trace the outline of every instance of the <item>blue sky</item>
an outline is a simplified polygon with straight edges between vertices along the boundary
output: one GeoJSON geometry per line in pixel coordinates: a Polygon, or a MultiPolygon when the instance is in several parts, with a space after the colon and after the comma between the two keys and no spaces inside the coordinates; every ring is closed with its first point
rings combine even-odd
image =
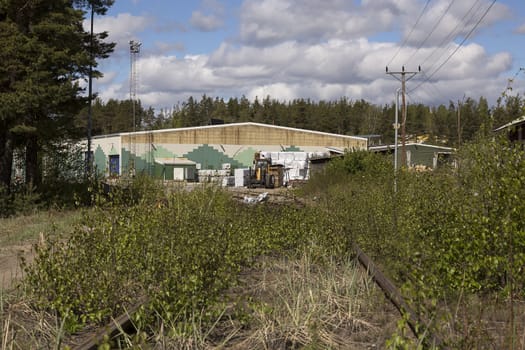
{"type": "Polygon", "coordinates": [[[94,83],[94,88],[101,98],[129,99],[130,58],[128,42],[135,39],[143,44],[137,63],[138,80],[137,95],[146,106],[152,106],[157,110],[174,106],[192,96],[198,98],[204,95],[226,98],[245,96],[251,99],[268,96],[280,100],[303,98],[333,100],[345,96],[353,100],[362,99],[379,104],[391,103],[400,82],[384,72],[387,64],[391,71],[399,71],[403,65],[408,71],[416,71],[421,64],[422,71],[407,83],[410,103],[443,104],[466,97],[477,99],[484,95],[492,105],[511,82],[512,94],[525,93],[525,60],[525,0],[360,0],[205,0],[199,1],[117,0],[105,16],[95,18],[95,31],[106,30],[117,46],[112,56],[99,65],[105,77],[94,83]]]}

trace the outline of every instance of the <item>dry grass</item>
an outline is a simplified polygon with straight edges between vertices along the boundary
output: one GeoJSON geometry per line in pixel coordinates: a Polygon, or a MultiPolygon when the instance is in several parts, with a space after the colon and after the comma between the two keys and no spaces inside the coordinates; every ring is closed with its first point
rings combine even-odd
{"type": "Polygon", "coordinates": [[[75,223],[79,221],[81,215],[81,211],[66,211],[48,210],[20,216],[0,219],[0,340],[0,349],[32,349],[41,348],[58,349],[63,338],[63,324],[58,323],[57,318],[45,313],[38,313],[31,309],[23,288],[13,289],[15,285],[14,281],[20,279],[23,275],[20,266],[20,258],[22,257],[30,262],[34,253],[31,246],[44,236],[56,233],[67,233],[75,223]]]}
{"type": "Polygon", "coordinates": [[[0,316],[1,336],[1,350],[26,349],[62,349],[62,343],[65,337],[64,326],[64,322],[59,321],[57,317],[44,312],[37,312],[31,308],[27,302],[21,301],[14,302],[9,300],[20,300],[20,297],[7,296],[4,291],[2,292],[0,316]]]}
{"type": "MultiPolygon", "coordinates": [[[[236,300],[223,306],[211,321],[204,310],[196,310],[186,322],[172,322],[160,320],[156,328],[148,331],[142,330],[132,336],[123,334],[110,342],[114,348],[181,349],[376,349],[387,348],[386,342],[396,330],[396,324],[401,318],[363,271],[351,260],[328,263],[320,265],[312,262],[308,253],[297,259],[289,259],[282,257],[262,257],[255,266],[242,272],[240,284],[228,292],[228,300],[236,300]]],[[[454,317],[442,330],[442,335],[456,349],[525,349],[525,305],[519,302],[515,303],[517,317],[514,344],[509,343],[507,302],[488,304],[476,299],[461,306],[450,305],[446,307],[454,317]]],[[[11,295],[0,291],[0,350],[37,348],[60,349],[66,344],[75,345],[74,337],[65,335],[64,324],[56,316],[32,310],[20,296],[11,295]]],[[[408,349],[417,349],[417,341],[411,346],[404,342],[396,345],[408,345],[408,349]]]]}
{"type": "Polygon", "coordinates": [[[243,272],[240,285],[230,291],[229,298],[237,301],[226,306],[212,324],[202,322],[202,314],[196,314],[186,325],[162,323],[157,333],[150,338],[150,344],[155,343],[154,348],[161,349],[295,349],[303,348],[316,349],[372,349],[383,348],[386,341],[394,330],[398,316],[393,308],[386,304],[384,298],[364,272],[351,260],[320,265],[313,263],[308,254],[304,254],[300,259],[275,258],[262,258],[256,266],[243,272]]]}
{"type": "Polygon", "coordinates": [[[462,299],[452,305],[444,305],[440,308],[448,316],[442,324],[442,333],[455,348],[466,349],[502,349],[525,350],[525,302],[521,300],[516,300],[511,304],[507,298],[503,300],[490,296],[486,296],[482,299],[475,296],[470,296],[462,299]],[[514,310],[514,319],[511,323],[512,315],[511,306],[514,310]]]}
{"type": "Polygon", "coordinates": [[[249,294],[253,301],[253,312],[250,330],[236,348],[267,349],[313,348],[318,349],[336,348],[341,349],[361,349],[382,347],[385,336],[385,326],[391,322],[391,317],[385,317],[383,299],[367,275],[351,260],[340,262],[334,262],[320,266],[312,262],[308,254],[304,254],[300,259],[295,260],[281,259],[262,262],[259,279],[252,286],[249,294]]]}
{"type": "MultiPolygon", "coordinates": [[[[237,301],[225,305],[211,322],[205,312],[196,310],[191,318],[184,323],[178,322],[161,321],[156,329],[147,333],[139,329],[138,335],[123,335],[111,343],[117,347],[145,346],[154,349],[288,349],[309,347],[313,349],[333,348],[346,349],[361,349],[381,347],[389,334],[385,329],[393,329],[397,315],[390,309],[386,314],[384,301],[366,275],[351,261],[327,264],[320,266],[312,262],[307,254],[298,259],[264,258],[254,267],[244,272],[240,284],[229,292],[228,299],[237,301]]],[[[52,315],[32,310],[20,295],[8,297],[2,292],[0,302],[1,349],[49,348],[57,349],[66,344],[72,344],[76,341],[70,336],[66,338],[64,331],[64,324],[52,315]]]]}

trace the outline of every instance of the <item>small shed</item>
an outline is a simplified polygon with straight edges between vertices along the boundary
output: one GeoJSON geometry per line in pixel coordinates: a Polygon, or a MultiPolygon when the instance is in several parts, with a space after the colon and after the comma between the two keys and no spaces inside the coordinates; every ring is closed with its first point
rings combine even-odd
{"type": "MultiPolygon", "coordinates": [[[[407,167],[424,167],[434,169],[443,164],[453,164],[453,158],[452,156],[455,151],[455,148],[419,143],[405,143],[407,167]]],[[[369,151],[387,154],[394,154],[395,145],[383,145],[381,146],[377,146],[369,147],[369,151]]],[[[402,145],[398,144],[398,160],[401,160],[402,145]]]]}
{"type": "Polygon", "coordinates": [[[155,177],[161,178],[165,180],[190,181],[196,181],[197,167],[196,163],[186,158],[155,158],[155,177]]]}

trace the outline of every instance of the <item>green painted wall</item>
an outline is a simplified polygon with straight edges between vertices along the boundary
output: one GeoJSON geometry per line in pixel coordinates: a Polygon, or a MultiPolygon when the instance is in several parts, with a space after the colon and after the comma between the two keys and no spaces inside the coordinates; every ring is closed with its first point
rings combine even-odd
{"type": "Polygon", "coordinates": [[[410,160],[412,165],[423,165],[432,168],[433,166],[433,161],[434,155],[438,150],[436,149],[419,145],[409,145],[405,148],[410,152],[410,160]]]}
{"type": "Polygon", "coordinates": [[[130,168],[130,162],[134,162],[135,170],[135,175],[144,174],[154,174],[154,165],[143,157],[137,156],[132,155],[129,151],[123,148],[122,151],[122,175],[128,175],[130,168]]]}
{"type": "Polygon", "coordinates": [[[241,166],[239,167],[248,167],[252,166],[254,157],[254,154],[258,151],[255,149],[250,147],[240,152],[234,156],[234,158],[241,166]]]}
{"type": "Polygon", "coordinates": [[[230,163],[233,168],[245,167],[241,163],[210,146],[206,144],[200,146],[194,150],[182,156],[194,162],[201,164],[201,169],[221,169],[223,163],[230,163]]]}
{"type": "MultiPolygon", "coordinates": [[[[153,170],[154,177],[160,179],[164,179],[165,167],[162,165],[157,163],[153,165],[154,172],[153,170]]],[[[171,175],[171,179],[173,176],[173,172],[171,175]]]]}
{"type": "Polygon", "coordinates": [[[128,152],[125,148],[121,148],[121,175],[123,176],[128,175],[130,159],[130,152],[128,152]]]}
{"type": "Polygon", "coordinates": [[[95,167],[98,174],[104,175],[106,172],[106,167],[108,160],[107,156],[104,153],[100,145],[98,145],[94,153],[94,155],[95,167]]]}
{"type": "MultiPolygon", "coordinates": [[[[222,164],[229,163],[233,169],[238,168],[244,168],[252,166],[254,154],[259,150],[249,146],[233,156],[230,156],[223,152],[207,144],[203,144],[186,153],[179,155],[160,145],[155,147],[157,148],[140,156],[133,155],[125,148],[121,148],[121,175],[125,176],[129,174],[130,166],[130,162],[134,162],[136,175],[143,174],[149,174],[160,179],[173,179],[173,167],[157,164],[154,159],[184,157],[192,161],[201,165],[201,169],[213,169],[217,170],[222,168],[222,164]]],[[[286,148],[282,147],[283,151],[294,152],[299,152],[303,150],[293,145],[286,148]]],[[[99,157],[104,160],[104,172],[108,158],[102,153],[99,157]]]]}
{"type": "Polygon", "coordinates": [[[154,157],[163,158],[174,158],[178,156],[174,153],[161,146],[157,146],[155,152],[154,150],[153,155],[154,157]]]}

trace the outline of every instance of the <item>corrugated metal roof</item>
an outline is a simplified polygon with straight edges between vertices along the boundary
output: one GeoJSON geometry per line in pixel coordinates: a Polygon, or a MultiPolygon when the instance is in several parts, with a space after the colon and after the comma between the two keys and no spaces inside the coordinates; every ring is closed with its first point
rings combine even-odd
{"type": "MultiPolygon", "coordinates": [[[[439,149],[445,151],[451,152],[455,151],[455,149],[451,147],[440,146],[421,143],[410,142],[405,144],[405,146],[418,146],[436,149],[439,149]]],[[[369,147],[369,150],[374,151],[392,150],[395,148],[395,144],[390,144],[392,145],[387,145],[373,146],[369,147]]],[[[398,149],[402,147],[402,145],[398,143],[398,149]]]]}
{"type": "Polygon", "coordinates": [[[216,125],[212,125],[192,127],[179,128],[163,129],[147,131],[127,132],[122,133],[118,134],[114,134],[111,136],[124,135],[129,135],[152,134],[170,132],[184,131],[195,130],[200,130],[220,128],[224,128],[240,126],[255,126],[285,130],[315,134],[316,135],[322,135],[334,137],[348,138],[349,139],[366,141],[367,139],[363,137],[343,135],[310,130],[266,124],[261,123],[249,122],[244,122],[242,123],[235,123],[216,125]]]}

